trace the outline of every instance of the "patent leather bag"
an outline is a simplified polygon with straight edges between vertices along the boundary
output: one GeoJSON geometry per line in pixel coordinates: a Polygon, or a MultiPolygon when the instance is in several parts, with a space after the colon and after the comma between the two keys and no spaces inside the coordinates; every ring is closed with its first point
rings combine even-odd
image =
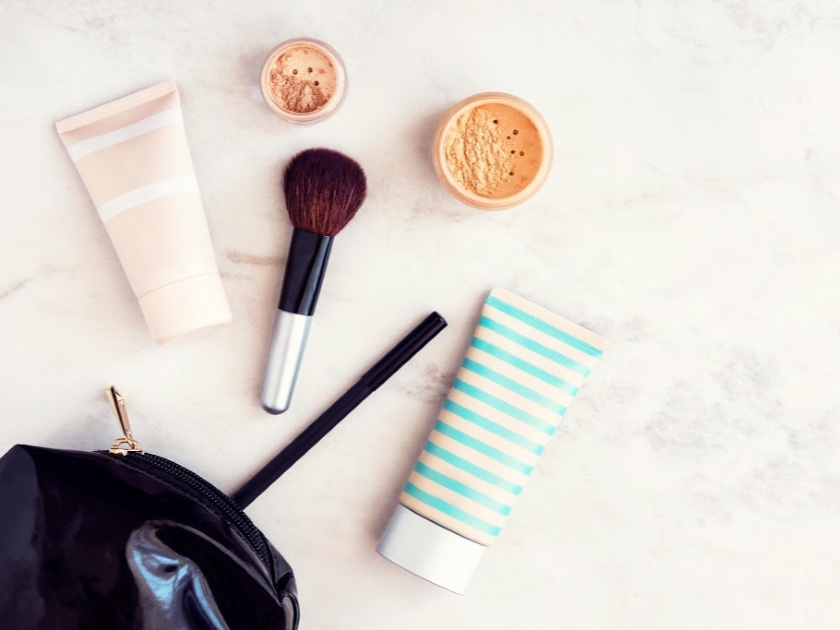
{"type": "Polygon", "coordinates": [[[122,397],[112,387],[108,393],[124,433],[109,450],[93,453],[17,445],[0,458],[0,629],[21,629],[256,630],[294,630],[298,626],[299,609],[292,569],[254,524],[230,498],[198,475],[167,459],[143,452],[131,434],[122,397]]]}

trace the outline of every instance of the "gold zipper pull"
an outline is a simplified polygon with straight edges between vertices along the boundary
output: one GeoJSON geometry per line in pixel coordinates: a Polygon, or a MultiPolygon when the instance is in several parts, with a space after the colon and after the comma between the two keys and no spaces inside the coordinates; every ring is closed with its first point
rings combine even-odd
{"type": "Polygon", "coordinates": [[[113,385],[105,390],[107,396],[111,405],[112,410],[120,425],[123,435],[115,439],[109,451],[112,454],[126,455],[130,452],[144,453],[139,443],[133,438],[124,399],[113,385]]]}

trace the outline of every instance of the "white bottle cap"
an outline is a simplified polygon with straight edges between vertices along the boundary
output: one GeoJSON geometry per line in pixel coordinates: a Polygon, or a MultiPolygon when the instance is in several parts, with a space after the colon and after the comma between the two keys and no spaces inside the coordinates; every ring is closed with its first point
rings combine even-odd
{"type": "Polygon", "coordinates": [[[381,555],[411,572],[437,585],[461,595],[465,593],[487,547],[463,537],[419,515],[399,504],[386,530],[381,539],[377,550],[381,555]]]}

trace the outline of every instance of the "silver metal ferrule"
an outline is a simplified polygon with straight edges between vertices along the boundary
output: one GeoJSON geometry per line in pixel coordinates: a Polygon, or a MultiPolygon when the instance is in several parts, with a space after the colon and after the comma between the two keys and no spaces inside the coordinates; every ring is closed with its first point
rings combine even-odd
{"type": "Polygon", "coordinates": [[[268,413],[275,414],[283,413],[288,409],[297,378],[310,326],[311,316],[304,315],[278,310],[273,331],[271,345],[267,361],[261,397],[261,405],[268,413]]]}

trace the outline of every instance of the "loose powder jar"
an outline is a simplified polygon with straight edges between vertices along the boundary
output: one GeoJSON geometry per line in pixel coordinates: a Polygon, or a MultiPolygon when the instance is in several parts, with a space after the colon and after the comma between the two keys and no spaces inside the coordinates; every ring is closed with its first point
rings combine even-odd
{"type": "Polygon", "coordinates": [[[532,197],[543,184],[550,170],[553,154],[550,132],[542,116],[528,103],[512,95],[501,93],[481,93],[473,96],[457,104],[445,115],[436,132],[433,157],[436,172],[442,182],[456,198],[469,205],[483,209],[504,209],[520,204],[532,197]]]}
{"type": "Polygon", "coordinates": [[[281,43],[268,56],[261,71],[261,91],[266,102],[277,115],[289,122],[303,124],[320,121],[335,111],[341,102],[346,90],[346,73],[342,60],[336,51],[324,42],[307,38],[298,38],[281,43]]]}

